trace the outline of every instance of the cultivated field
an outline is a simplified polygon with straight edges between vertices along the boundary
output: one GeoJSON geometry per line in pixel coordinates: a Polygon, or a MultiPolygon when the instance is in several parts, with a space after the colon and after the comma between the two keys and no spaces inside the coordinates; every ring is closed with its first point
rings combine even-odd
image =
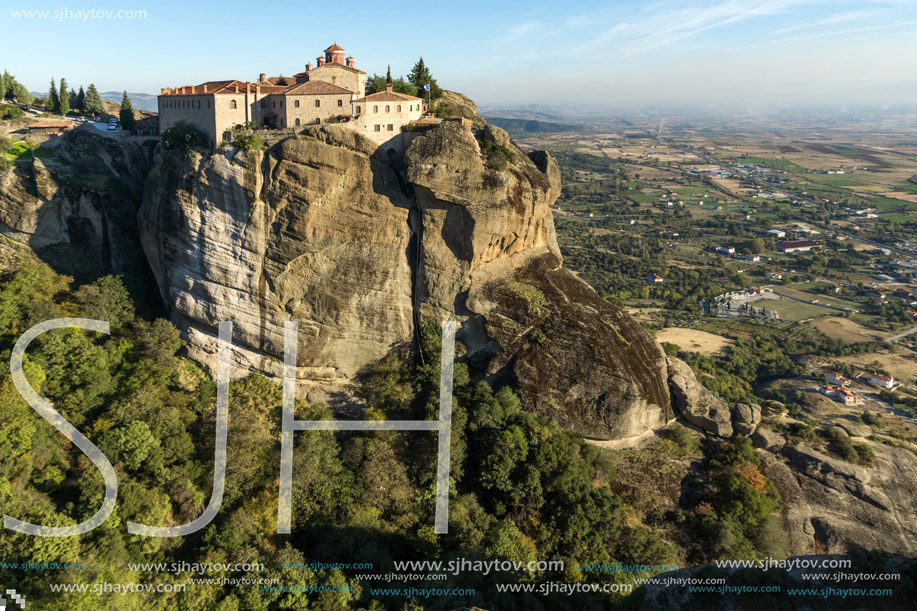
{"type": "Polygon", "coordinates": [[[733,344],[732,340],[708,332],[687,328],[671,327],[657,332],[656,337],[657,341],[672,343],[687,351],[698,352],[707,356],[724,354],[727,348],[733,344]]]}

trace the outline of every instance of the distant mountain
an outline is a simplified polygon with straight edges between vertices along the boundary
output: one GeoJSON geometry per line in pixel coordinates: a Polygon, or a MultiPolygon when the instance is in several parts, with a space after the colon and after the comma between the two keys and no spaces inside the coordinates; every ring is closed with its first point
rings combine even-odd
{"type": "MultiPolygon", "coordinates": [[[[158,112],[157,96],[153,94],[143,93],[136,93],[128,92],[133,108],[141,110],[158,112]]],[[[123,92],[110,91],[99,93],[104,100],[111,101],[120,104],[123,96],[123,92]]]]}
{"type": "Polygon", "coordinates": [[[514,134],[527,133],[549,133],[573,131],[580,131],[583,127],[576,125],[530,119],[521,119],[485,116],[487,122],[514,134]]]}

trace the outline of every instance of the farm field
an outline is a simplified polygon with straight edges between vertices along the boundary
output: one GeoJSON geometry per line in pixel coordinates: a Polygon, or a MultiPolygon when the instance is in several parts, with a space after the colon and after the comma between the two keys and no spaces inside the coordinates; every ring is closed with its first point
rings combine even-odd
{"type": "Polygon", "coordinates": [[[670,327],[656,333],[656,339],[660,342],[667,342],[673,344],[686,351],[698,352],[707,356],[723,355],[729,347],[735,343],[731,340],[705,331],[687,328],[670,327]]]}
{"type": "Polygon", "coordinates": [[[808,323],[812,326],[830,337],[840,339],[850,344],[860,342],[873,341],[880,337],[880,333],[867,328],[851,320],[841,317],[822,317],[808,323]]]}

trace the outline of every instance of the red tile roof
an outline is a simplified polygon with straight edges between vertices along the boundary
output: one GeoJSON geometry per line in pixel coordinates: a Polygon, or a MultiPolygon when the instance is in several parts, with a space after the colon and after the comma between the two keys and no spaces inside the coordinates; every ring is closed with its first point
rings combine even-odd
{"type": "Polygon", "coordinates": [[[335,95],[352,94],[355,92],[337,85],[318,80],[313,80],[303,83],[295,84],[285,88],[283,93],[287,95],[335,95]]]}
{"type": "Polygon", "coordinates": [[[343,51],[344,51],[344,49],[335,43],[331,46],[327,48],[324,52],[343,51]]]}
{"type": "Polygon", "coordinates": [[[29,129],[36,128],[69,128],[73,126],[72,122],[65,120],[41,120],[29,124],[29,129]]]}
{"type": "Polygon", "coordinates": [[[384,91],[368,95],[354,102],[377,102],[418,101],[423,101],[423,99],[421,98],[393,92],[384,91]]]}
{"type": "Polygon", "coordinates": [[[308,75],[317,70],[321,70],[325,68],[334,67],[340,68],[359,74],[366,74],[366,72],[353,67],[342,64],[331,62],[330,63],[326,63],[321,66],[316,66],[311,70],[298,73],[293,75],[294,78],[300,78],[308,75]]]}

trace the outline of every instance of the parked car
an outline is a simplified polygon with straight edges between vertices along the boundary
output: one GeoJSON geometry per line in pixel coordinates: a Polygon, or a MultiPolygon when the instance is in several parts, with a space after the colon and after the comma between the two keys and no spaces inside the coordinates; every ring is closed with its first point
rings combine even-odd
{"type": "Polygon", "coordinates": [[[119,129],[117,124],[115,123],[110,123],[108,126],[108,130],[111,131],[115,131],[119,129]]]}

